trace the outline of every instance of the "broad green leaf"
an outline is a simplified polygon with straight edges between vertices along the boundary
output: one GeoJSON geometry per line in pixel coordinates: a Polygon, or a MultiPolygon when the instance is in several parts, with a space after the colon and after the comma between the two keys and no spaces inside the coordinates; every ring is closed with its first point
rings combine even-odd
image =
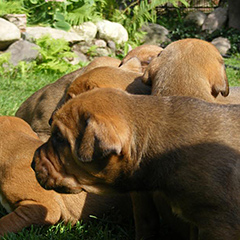
{"type": "Polygon", "coordinates": [[[69,31],[71,27],[71,25],[64,21],[58,21],[53,24],[53,25],[55,28],[67,31],[69,31]]]}

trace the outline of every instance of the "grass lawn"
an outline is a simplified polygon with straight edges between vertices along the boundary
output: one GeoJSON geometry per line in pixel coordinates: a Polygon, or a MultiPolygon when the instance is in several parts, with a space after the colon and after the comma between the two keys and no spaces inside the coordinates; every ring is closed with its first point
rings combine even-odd
{"type": "MultiPolygon", "coordinates": [[[[49,227],[31,227],[24,230],[17,234],[10,234],[2,239],[11,240],[18,240],[22,239],[35,240],[51,239],[61,240],[82,239],[87,240],[104,239],[108,240],[121,239],[134,239],[134,229],[133,222],[129,220],[124,221],[120,224],[116,224],[114,220],[114,214],[118,213],[113,213],[108,216],[106,216],[101,219],[94,219],[88,223],[82,224],[84,223],[78,222],[75,227],[65,226],[61,223],[57,225],[49,227]]],[[[36,91],[47,84],[53,82],[59,78],[60,74],[52,74],[54,75],[40,73],[38,74],[26,73],[25,76],[20,76],[16,74],[14,77],[7,74],[0,76],[0,115],[14,115],[16,111],[23,101],[36,91]]],[[[234,57],[225,59],[227,66],[227,75],[231,86],[240,86],[240,70],[236,68],[240,68],[240,53],[234,57]]],[[[7,213],[0,207],[0,217],[7,213]]],[[[164,227],[163,225],[163,231],[168,231],[164,227]]]]}

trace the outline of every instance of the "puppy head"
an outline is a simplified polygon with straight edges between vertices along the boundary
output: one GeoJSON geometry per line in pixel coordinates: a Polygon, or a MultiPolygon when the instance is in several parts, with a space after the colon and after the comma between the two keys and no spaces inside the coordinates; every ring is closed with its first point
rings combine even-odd
{"type": "Polygon", "coordinates": [[[119,98],[119,102],[114,102],[109,108],[104,102],[111,103],[110,96],[102,89],[98,89],[82,94],[66,103],[53,117],[51,137],[44,145],[37,150],[33,162],[33,167],[36,172],[36,176],[39,182],[44,188],[55,190],[59,192],[76,193],[83,189],[89,192],[99,193],[108,192],[118,179],[129,174],[131,170],[132,164],[130,161],[130,131],[127,119],[124,118],[117,106],[122,98],[119,98]]]}
{"type": "Polygon", "coordinates": [[[130,59],[134,57],[136,57],[140,60],[142,68],[142,72],[144,72],[146,68],[154,57],[156,57],[163,49],[160,47],[156,45],[150,45],[146,44],[137,47],[132,50],[123,58],[121,63],[120,66],[125,63],[130,59]]]}
{"type": "Polygon", "coordinates": [[[223,59],[218,50],[211,43],[198,39],[185,39],[176,41],[168,45],[156,58],[151,61],[144,74],[141,80],[146,84],[151,85],[155,88],[159,87],[159,86],[163,80],[165,86],[174,82],[182,83],[181,87],[185,86],[192,89],[195,85],[197,91],[201,92],[203,89],[199,89],[197,88],[204,85],[210,87],[209,91],[215,98],[220,92],[223,96],[227,96],[229,92],[229,87],[224,64],[223,59]],[[206,81],[203,83],[199,81],[206,81]]]}
{"type": "Polygon", "coordinates": [[[116,88],[120,89],[125,90],[128,85],[134,81],[135,77],[139,77],[142,69],[140,61],[135,57],[130,59],[123,64],[119,67],[104,66],[95,68],[89,71],[75,79],[68,88],[59,104],[61,106],[66,102],[71,99],[82,93],[92,90],[96,88],[116,88]],[[135,76],[133,73],[130,72],[135,72],[135,76]]]}
{"type": "Polygon", "coordinates": [[[103,57],[97,57],[92,60],[84,69],[84,73],[91,71],[93,69],[98,68],[96,67],[107,66],[118,67],[121,62],[119,59],[114,58],[106,56],[101,56],[103,57]]]}
{"type": "Polygon", "coordinates": [[[142,82],[146,84],[146,85],[153,86],[153,82],[156,78],[156,76],[163,61],[162,60],[159,56],[162,54],[160,52],[157,57],[154,57],[148,66],[147,66],[145,71],[142,77],[142,82]]]}

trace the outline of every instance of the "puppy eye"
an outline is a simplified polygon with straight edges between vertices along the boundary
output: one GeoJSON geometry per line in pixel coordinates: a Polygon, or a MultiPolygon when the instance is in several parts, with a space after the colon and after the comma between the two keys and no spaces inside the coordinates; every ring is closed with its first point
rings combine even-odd
{"type": "Polygon", "coordinates": [[[65,140],[60,132],[59,131],[56,135],[56,140],[59,142],[64,142],[65,140]]]}
{"type": "Polygon", "coordinates": [[[55,131],[53,134],[53,140],[55,144],[59,144],[65,142],[65,140],[63,136],[60,131],[55,131]]]}

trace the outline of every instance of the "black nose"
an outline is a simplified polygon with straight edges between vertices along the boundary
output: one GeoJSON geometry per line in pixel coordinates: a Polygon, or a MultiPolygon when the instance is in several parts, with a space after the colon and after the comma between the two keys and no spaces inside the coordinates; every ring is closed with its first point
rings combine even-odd
{"type": "Polygon", "coordinates": [[[35,161],[33,160],[31,164],[31,168],[35,171],[35,161]]]}
{"type": "Polygon", "coordinates": [[[52,118],[53,117],[51,117],[48,122],[51,127],[52,124],[52,120],[53,122],[52,118]]]}

